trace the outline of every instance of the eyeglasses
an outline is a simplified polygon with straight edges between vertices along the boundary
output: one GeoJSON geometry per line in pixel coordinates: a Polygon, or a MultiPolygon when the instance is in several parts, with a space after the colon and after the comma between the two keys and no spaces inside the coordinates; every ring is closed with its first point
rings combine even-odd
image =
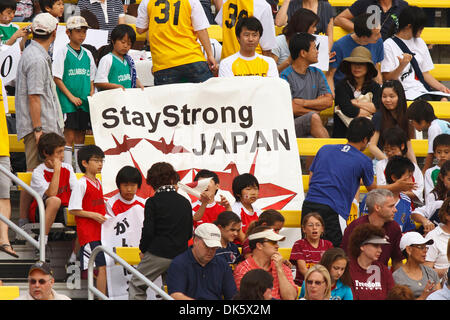
{"type": "Polygon", "coordinates": [[[37,281],[38,282],[39,282],[40,285],[42,285],[46,284],[49,280],[41,279],[38,280],[34,279],[29,279],[28,282],[33,285],[35,285],[37,281]]]}
{"type": "Polygon", "coordinates": [[[322,227],[322,224],[318,223],[314,224],[312,223],[308,223],[310,224],[306,224],[306,227],[312,228],[314,227],[318,228],[322,227]]]}
{"type": "Polygon", "coordinates": [[[316,284],[314,285],[319,286],[325,282],[325,281],[312,280],[308,280],[306,281],[308,285],[311,285],[316,284]]]}
{"type": "Polygon", "coordinates": [[[424,244],[420,245],[419,245],[414,244],[410,246],[416,248],[418,249],[421,250],[428,250],[428,246],[424,244]]]}

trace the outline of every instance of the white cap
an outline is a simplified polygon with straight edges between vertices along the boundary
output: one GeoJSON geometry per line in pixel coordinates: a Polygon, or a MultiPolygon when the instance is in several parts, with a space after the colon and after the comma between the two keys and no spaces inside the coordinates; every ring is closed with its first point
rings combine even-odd
{"type": "Polygon", "coordinates": [[[430,245],[434,243],[433,239],[429,239],[429,240],[425,239],[420,233],[416,232],[406,232],[402,237],[399,246],[401,250],[401,251],[405,250],[407,246],[414,245],[421,245],[423,244],[430,245]]]}
{"type": "Polygon", "coordinates": [[[221,242],[221,234],[220,230],[215,224],[209,223],[204,223],[202,224],[196,228],[194,234],[203,240],[206,245],[207,246],[211,248],[216,247],[222,247],[221,242]]]}
{"type": "Polygon", "coordinates": [[[80,16],[72,16],[67,20],[66,24],[66,28],[69,30],[76,29],[80,29],[83,27],[89,28],[89,26],[84,17],[80,16]]]}
{"type": "Polygon", "coordinates": [[[388,240],[384,237],[374,236],[364,241],[361,245],[370,244],[389,244],[388,240]]]}
{"type": "Polygon", "coordinates": [[[261,239],[267,239],[273,241],[281,241],[285,239],[285,237],[278,234],[273,231],[273,229],[268,229],[261,232],[259,232],[249,235],[248,239],[250,240],[261,239]]]}
{"type": "Polygon", "coordinates": [[[33,34],[34,33],[40,35],[46,35],[51,33],[56,30],[58,24],[58,20],[53,16],[49,13],[41,13],[37,15],[36,16],[33,21],[31,26],[33,34]]]}

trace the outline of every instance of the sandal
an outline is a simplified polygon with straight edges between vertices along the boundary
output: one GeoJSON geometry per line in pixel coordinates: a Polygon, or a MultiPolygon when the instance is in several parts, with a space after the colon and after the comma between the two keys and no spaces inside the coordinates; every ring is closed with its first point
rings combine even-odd
{"type": "Polygon", "coordinates": [[[13,250],[13,247],[9,244],[5,243],[5,244],[0,245],[0,252],[5,252],[7,254],[12,256],[16,258],[20,258],[19,257],[16,253],[9,251],[4,248],[9,247],[13,250]]]}

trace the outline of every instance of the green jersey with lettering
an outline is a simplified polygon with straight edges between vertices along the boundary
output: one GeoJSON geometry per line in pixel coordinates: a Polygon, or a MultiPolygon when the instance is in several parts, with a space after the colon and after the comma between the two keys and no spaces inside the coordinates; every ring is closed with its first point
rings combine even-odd
{"type": "Polygon", "coordinates": [[[118,84],[121,85],[125,88],[132,88],[132,84],[130,68],[126,59],[122,60],[114,54],[110,53],[112,57],[112,62],[110,70],[108,74],[108,79],[110,83],[118,84]]]}
{"type": "MultiPolygon", "coordinates": [[[[91,53],[89,51],[82,47],[79,53],[72,48],[68,43],[67,46],[60,50],[55,55],[53,65],[53,73],[54,77],[60,78],[68,90],[76,97],[80,98],[82,101],[82,105],[77,107],[88,113],[89,109],[88,97],[91,91],[91,83],[94,79],[95,73],[95,63],[91,53]]],[[[57,93],[63,113],[69,113],[76,112],[77,108],[59,88],[57,88],[57,93]]]]}
{"type": "Polygon", "coordinates": [[[5,44],[19,28],[18,26],[12,23],[7,24],[9,25],[1,24],[0,25],[0,39],[2,44],[5,44]]]}

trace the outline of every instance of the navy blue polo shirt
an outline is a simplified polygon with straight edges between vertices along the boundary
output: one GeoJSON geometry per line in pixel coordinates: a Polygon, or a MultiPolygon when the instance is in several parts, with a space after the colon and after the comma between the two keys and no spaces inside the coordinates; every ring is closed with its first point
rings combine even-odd
{"type": "Polygon", "coordinates": [[[215,256],[206,266],[202,267],[195,259],[192,253],[192,246],[183,253],[174,258],[167,272],[167,276],[166,280],[169,295],[176,292],[180,292],[189,297],[199,300],[219,300],[223,299],[228,300],[232,299],[237,292],[237,290],[232,271],[225,259],[215,256]]]}

